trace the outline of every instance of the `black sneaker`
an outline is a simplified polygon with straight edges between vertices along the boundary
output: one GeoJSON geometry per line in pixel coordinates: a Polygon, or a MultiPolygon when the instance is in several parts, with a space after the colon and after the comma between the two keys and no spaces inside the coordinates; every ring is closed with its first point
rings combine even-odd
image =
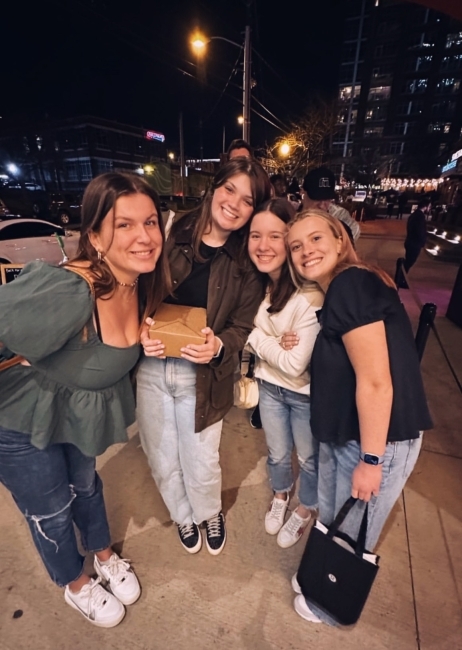
{"type": "Polygon", "coordinates": [[[190,524],[178,525],[178,532],[180,541],[187,552],[192,554],[200,551],[202,544],[202,537],[200,531],[198,527],[194,522],[190,524]]]}
{"type": "Polygon", "coordinates": [[[252,428],[257,429],[262,429],[262,423],[261,421],[259,405],[257,405],[253,411],[250,417],[250,424],[252,428]]]}
{"type": "Polygon", "coordinates": [[[209,553],[213,555],[218,555],[223,550],[226,540],[226,532],[224,514],[221,512],[216,515],[205,522],[206,536],[206,543],[209,553]]]}

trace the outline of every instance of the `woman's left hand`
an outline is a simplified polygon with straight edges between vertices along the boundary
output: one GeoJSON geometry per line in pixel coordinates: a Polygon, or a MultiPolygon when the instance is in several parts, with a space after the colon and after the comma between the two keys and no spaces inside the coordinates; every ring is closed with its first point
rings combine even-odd
{"type": "Polygon", "coordinates": [[[352,488],[351,495],[354,497],[366,502],[370,501],[373,496],[377,496],[379,493],[382,477],[382,465],[370,465],[360,461],[353,472],[352,479],[352,488]]]}
{"type": "Polygon", "coordinates": [[[207,327],[200,331],[206,336],[206,340],[204,344],[190,344],[183,348],[181,348],[181,357],[191,362],[199,364],[206,364],[210,362],[213,357],[217,354],[221,344],[220,340],[215,335],[211,328],[207,327]]]}
{"type": "Polygon", "coordinates": [[[280,346],[286,351],[290,351],[294,347],[298,345],[300,340],[298,335],[295,331],[290,331],[283,334],[280,341],[280,346]]]}

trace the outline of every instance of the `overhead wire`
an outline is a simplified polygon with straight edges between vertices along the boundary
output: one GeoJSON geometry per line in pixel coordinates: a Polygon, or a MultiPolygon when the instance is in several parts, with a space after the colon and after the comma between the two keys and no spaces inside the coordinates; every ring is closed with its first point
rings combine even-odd
{"type": "MultiPolygon", "coordinates": [[[[71,6],[64,4],[59,0],[47,0],[62,9],[64,7],[69,11],[75,11],[75,5],[79,6],[108,24],[119,29],[112,34],[122,42],[130,46],[144,55],[168,65],[183,75],[193,79],[197,79],[195,75],[176,64],[177,59],[182,61],[191,67],[196,68],[195,64],[162,48],[160,49],[176,62],[169,61],[157,54],[152,49],[153,43],[135,31],[126,24],[122,25],[117,20],[102,13],[81,0],[74,0],[71,6]],[[133,42],[129,37],[134,37],[137,42],[133,42]],[[120,32],[121,27],[128,36],[120,32]]],[[[206,119],[207,121],[211,117],[225,94],[230,98],[236,101],[241,101],[226,92],[229,87],[235,87],[242,91],[242,87],[237,84],[232,84],[231,80],[236,71],[240,56],[239,55],[221,91],[215,86],[208,81],[204,82],[207,87],[220,93],[220,95],[206,119]]],[[[282,124],[284,128],[282,128],[262,114],[253,107],[251,107],[251,111],[272,126],[283,132],[285,127],[286,128],[283,121],[275,115],[252,93],[253,99],[270,115],[276,120],[282,124]]],[[[263,58],[253,47],[252,49],[265,64],[266,62],[263,58]]],[[[219,75],[212,75],[219,81],[224,81],[219,75]]]]}
{"type": "Polygon", "coordinates": [[[238,64],[241,57],[241,51],[239,54],[223,89],[213,107],[204,121],[208,121],[218,106],[228,87],[237,69],[238,64]]]}

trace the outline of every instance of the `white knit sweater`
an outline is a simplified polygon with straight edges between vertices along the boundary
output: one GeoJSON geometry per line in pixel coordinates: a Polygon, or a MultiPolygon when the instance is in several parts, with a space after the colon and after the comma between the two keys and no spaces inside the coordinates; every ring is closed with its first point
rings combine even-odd
{"type": "Polygon", "coordinates": [[[275,314],[269,314],[267,310],[270,305],[267,295],[261,304],[254,322],[254,328],[247,341],[247,346],[256,356],[256,363],[255,376],[268,382],[302,394],[310,394],[310,378],[308,368],[314,344],[320,328],[317,320],[316,311],[321,308],[324,296],[322,292],[311,289],[296,292],[289,300],[283,310],[275,314]],[[280,342],[282,335],[292,330],[297,333],[300,340],[298,345],[287,351],[281,347],[280,342]]]}

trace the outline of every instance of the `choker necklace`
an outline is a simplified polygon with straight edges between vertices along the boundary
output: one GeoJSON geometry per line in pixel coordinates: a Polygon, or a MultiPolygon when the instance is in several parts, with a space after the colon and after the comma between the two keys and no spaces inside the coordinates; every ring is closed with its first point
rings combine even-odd
{"type": "Polygon", "coordinates": [[[134,289],[135,289],[138,283],[139,279],[139,277],[137,277],[135,281],[131,283],[127,283],[121,282],[117,280],[116,281],[119,286],[126,287],[130,287],[134,289]]]}

